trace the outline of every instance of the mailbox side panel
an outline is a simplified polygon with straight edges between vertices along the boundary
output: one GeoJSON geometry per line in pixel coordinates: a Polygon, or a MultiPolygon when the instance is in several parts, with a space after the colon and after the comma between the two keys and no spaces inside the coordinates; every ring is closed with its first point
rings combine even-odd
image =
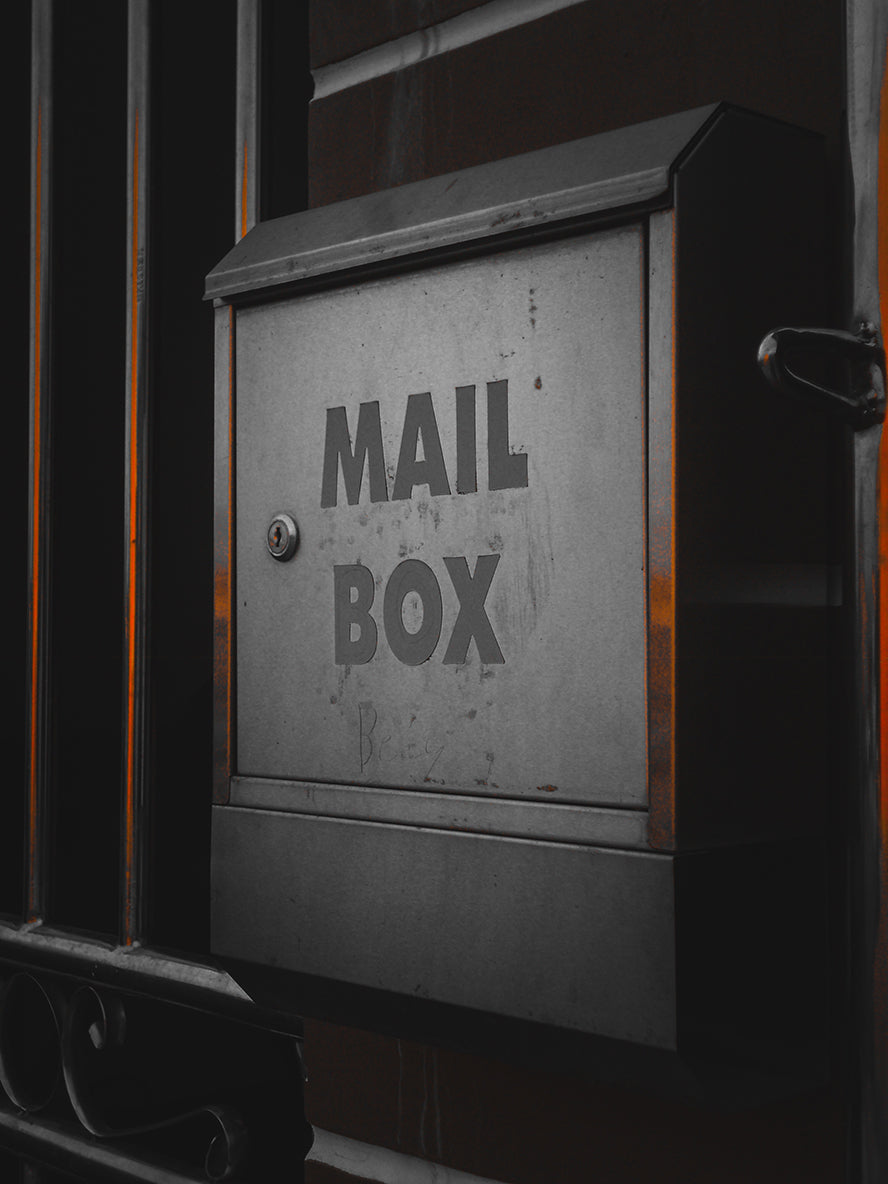
{"type": "Polygon", "coordinates": [[[837,513],[842,428],[816,409],[771,390],[756,365],[758,345],[766,333],[778,325],[824,325],[823,147],[817,136],[746,113],[728,110],[694,147],[676,175],[676,485],[677,688],[674,847],[679,849],[822,832],[834,723],[830,721],[827,665],[839,561],[837,513]]]}

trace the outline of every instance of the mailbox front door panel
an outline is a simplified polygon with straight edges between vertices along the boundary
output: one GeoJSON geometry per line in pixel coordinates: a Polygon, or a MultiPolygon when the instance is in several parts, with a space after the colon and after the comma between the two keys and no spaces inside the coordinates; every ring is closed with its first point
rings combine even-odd
{"type": "Polygon", "coordinates": [[[644,246],[641,226],[633,225],[238,311],[237,326],[237,760],[241,775],[631,806],[646,805],[644,417],[644,246]],[[266,547],[266,531],[278,511],[291,515],[299,528],[299,548],[289,562],[276,562],[266,547]]]}

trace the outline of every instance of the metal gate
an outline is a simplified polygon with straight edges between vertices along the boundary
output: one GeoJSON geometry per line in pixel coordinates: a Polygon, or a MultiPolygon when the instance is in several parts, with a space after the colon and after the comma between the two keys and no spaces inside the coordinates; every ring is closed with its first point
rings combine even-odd
{"type": "MultiPolygon", "coordinates": [[[[11,4],[7,25],[17,82],[15,271],[20,291],[30,274],[30,349],[15,356],[30,373],[30,420],[12,410],[11,433],[29,468],[13,468],[10,519],[27,523],[27,588],[27,696],[14,725],[12,784],[22,775],[28,791],[4,795],[0,867],[0,1170],[4,1179],[160,1179],[299,1178],[308,1140],[303,1114],[300,1021],[254,1007],[244,992],[207,959],[209,810],[212,773],[212,314],[201,304],[203,274],[258,216],[259,138],[277,134],[270,114],[260,127],[260,77],[270,98],[264,109],[296,112],[289,133],[304,125],[308,94],[304,5],[267,5],[262,33],[256,4],[60,3],[11,4]],[[30,246],[24,246],[28,194],[25,95],[30,61],[30,246]]],[[[304,205],[304,147],[296,143],[289,175],[265,174],[266,209],[304,205]]]]}

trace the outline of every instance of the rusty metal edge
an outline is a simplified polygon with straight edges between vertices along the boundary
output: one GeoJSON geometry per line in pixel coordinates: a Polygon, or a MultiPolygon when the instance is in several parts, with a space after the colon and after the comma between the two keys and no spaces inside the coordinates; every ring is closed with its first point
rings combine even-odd
{"type": "Polygon", "coordinates": [[[234,459],[233,418],[234,413],[235,311],[230,306],[215,309],[215,412],[214,473],[214,556],[213,801],[218,804],[227,803],[229,796],[229,779],[234,769],[232,720],[234,695],[233,624],[232,610],[233,600],[234,459]]]}

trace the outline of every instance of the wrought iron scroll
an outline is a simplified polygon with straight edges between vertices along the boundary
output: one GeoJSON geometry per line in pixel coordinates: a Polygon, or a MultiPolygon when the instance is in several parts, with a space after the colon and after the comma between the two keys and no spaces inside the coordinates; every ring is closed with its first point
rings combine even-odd
{"type": "MultiPolygon", "coordinates": [[[[298,1060],[269,1054],[269,1040],[283,1038],[254,1030],[235,1031],[235,1040],[221,1038],[217,1020],[189,1010],[68,980],[17,970],[0,983],[0,1085],[12,1107],[37,1121],[69,1122],[99,1140],[144,1141],[152,1154],[170,1154],[170,1146],[191,1172],[202,1170],[207,1181],[235,1180],[263,1165],[271,1123],[291,1136],[300,1128],[301,1112],[293,1114],[293,1102],[298,1103],[298,1060]],[[265,1081],[257,1088],[242,1052],[255,1046],[265,1081]],[[280,1073],[289,1072],[293,1088],[288,1090],[280,1073]]],[[[290,1150],[297,1161],[307,1152],[307,1142],[290,1150]]]]}

